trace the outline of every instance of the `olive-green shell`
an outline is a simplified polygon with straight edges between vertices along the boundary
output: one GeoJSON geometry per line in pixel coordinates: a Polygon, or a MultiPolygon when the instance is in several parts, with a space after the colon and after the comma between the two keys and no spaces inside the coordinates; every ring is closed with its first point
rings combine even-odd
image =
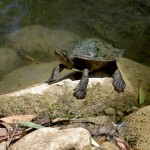
{"type": "Polygon", "coordinates": [[[125,54],[125,50],[119,49],[116,48],[104,41],[100,39],[93,38],[89,38],[81,41],[75,44],[68,52],[69,57],[75,58],[79,58],[94,61],[111,61],[116,60],[116,58],[124,55],[125,54]]]}

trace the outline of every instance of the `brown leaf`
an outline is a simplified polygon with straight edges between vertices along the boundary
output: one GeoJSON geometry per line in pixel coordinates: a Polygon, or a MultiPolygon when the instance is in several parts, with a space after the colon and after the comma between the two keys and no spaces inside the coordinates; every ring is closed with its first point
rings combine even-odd
{"type": "Polygon", "coordinates": [[[100,137],[98,140],[95,141],[99,144],[101,144],[107,140],[107,137],[105,136],[100,137]]]}
{"type": "Polygon", "coordinates": [[[132,150],[128,144],[122,139],[118,138],[115,138],[117,144],[120,148],[120,150],[132,150]]]}
{"type": "Polygon", "coordinates": [[[8,123],[4,122],[0,122],[0,124],[4,126],[7,130],[7,135],[6,136],[8,136],[8,135],[11,136],[13,132],[13,129],[8,123]]]}
{"type": "Polygon", "coordinates": [[[32,119],[38,117],[35,115],[19,115],[17,116],[12,116],[4,118],[1,118],[0,121],[2,121],[8,123],[17,123],[21,121],[31,121],[32,119]]]}

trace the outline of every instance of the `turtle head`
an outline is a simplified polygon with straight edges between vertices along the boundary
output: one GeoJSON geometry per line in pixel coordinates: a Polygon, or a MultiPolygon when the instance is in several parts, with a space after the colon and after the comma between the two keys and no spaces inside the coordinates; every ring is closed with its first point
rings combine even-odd
{"type": "Polygon", "coordinates": [[[68,53],[67,50],[62,49],[58,48],[56,48],[55,53],[55,55],[59,61],[69,69],[72,69],[73,68],[73,64],[72,60],[68,57],[68,53]]]}
{"type": "Polygon", "coordinates": [[[66,59],[67,55],[67,51],[63,49],[57,48],[56,47],[55,54],[58,58],[66,59]]]}

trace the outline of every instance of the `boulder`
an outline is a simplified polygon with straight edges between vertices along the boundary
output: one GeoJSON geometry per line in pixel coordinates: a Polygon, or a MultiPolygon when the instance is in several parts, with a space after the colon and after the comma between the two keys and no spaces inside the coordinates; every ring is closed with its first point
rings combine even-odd
{"type": "Polygon", "coordinates": [[[135,93],[135,96],[137,100],[139,97],[139,92],[140,86],[143,89],[145,97],[145,102],[146,100],[149,105],[150,103],[150,72],[150,68],[134,61],[124,58],[119,58],[118,57],[117,62],[118,67],[122,74],[123,78],[125,81],[127,88],[130,88],[130,91],[134,91],[132,92],[135,93]]]}
{"type": "Polygon", "coordinates": [[[7,46],[17,50],[19,52],[39,60],[44,61],[53,61],[55,60],[54,53],[55,49],[58,48],[66,49],[70,47],[71,43],[72,44],[81,38],[77,35],[69,31],[65,30],[57,29],[58,30],[51,29],[37,25],[33,25],[35,26],[30,26],[23,28],[17,30],[8,35],[7,38],[7,46]]]}
{"type": "MultiPolygon", "coordinates": [[[[50,85],[44,84],[39,84],[12,93],[4,94],[0,96],[0,106],[4,106],[0,110],[0,115],[4,116],[18,114],[42,114],[48,115],[52,117],[76,117],[80,116],[84,117],[91,116],[103,115],[105,114],[113,118],[117,119],[121,119],[124,115],[134,111],[139,107],[139,102],[138,89],[135,84],[132,84],[128,81],[132,80],[129,78],[125,78],[126,84],[126,88],[123,92],[119,93],[115,91],[112,85],[112,77],[106,77],[98,78],[101,76],[94,76],[93,74],[94,78],[90,77],[87,92],[85,99],[81,100],[77,100],[73,95],[73,90],[79,82],[79,80],[72,81],[70,78],[61,81],[50,85]]],[[[137,63],[127,59],[122,59],[127,62],[124,64],[132,64],[128,66],[130,67],[138,72],[141,72],[141,70],[144,66],[139,64],[137,65],[133,65],[134,63],[137,64],[137,63]]],[[[150,70],[147,66],[142,71],[142,81],[145,85],[149,85],[149,78],[146,77],[146,75],[150,70]]],[[[140,76],[134,76],[134,80],[138,82],[140,76]]],[[[147,99],[146,98],[147,103],[149,99],[149,95],[146,95],[147,99]]],[[[130,71],[126,70],[125,74],[131,73],[130,71]]],[[[120,68],[121,66],[121,60],[120,62],[120,68]]],[[[144,86],[148,88],[150,86],[144,86]]],[[[145,91],[150,89],[144,89],[145,91]]]]}

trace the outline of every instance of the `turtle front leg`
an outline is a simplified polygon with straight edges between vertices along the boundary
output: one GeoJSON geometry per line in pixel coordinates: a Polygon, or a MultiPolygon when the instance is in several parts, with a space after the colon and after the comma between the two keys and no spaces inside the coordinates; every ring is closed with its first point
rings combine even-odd
{"type": "Polygon", "coordinates": [[[89,80],[89,70],[87,69],[85,69],[84,68],[82,77],[78,85],[74,90],[74,94],[73,94],[77,99],[81,99],[85,98],[86,93],[87,89],[87,85],[89,80]]]}
{"type": "Polygon", "coordinates": [[[52,71],[51,77],[44,83],[50,84],[55,81],[57,80],[58,74],[66,67],[62,64],[60,64],[56,66],[52,71]]]}
{"type": "Polygon", "coordinates": [[[113,76],[113,83],[114,89],[118,92],[123,92],[126,86],[126,85],[119,70],[118,68],[114,73],[113,76]]]}

